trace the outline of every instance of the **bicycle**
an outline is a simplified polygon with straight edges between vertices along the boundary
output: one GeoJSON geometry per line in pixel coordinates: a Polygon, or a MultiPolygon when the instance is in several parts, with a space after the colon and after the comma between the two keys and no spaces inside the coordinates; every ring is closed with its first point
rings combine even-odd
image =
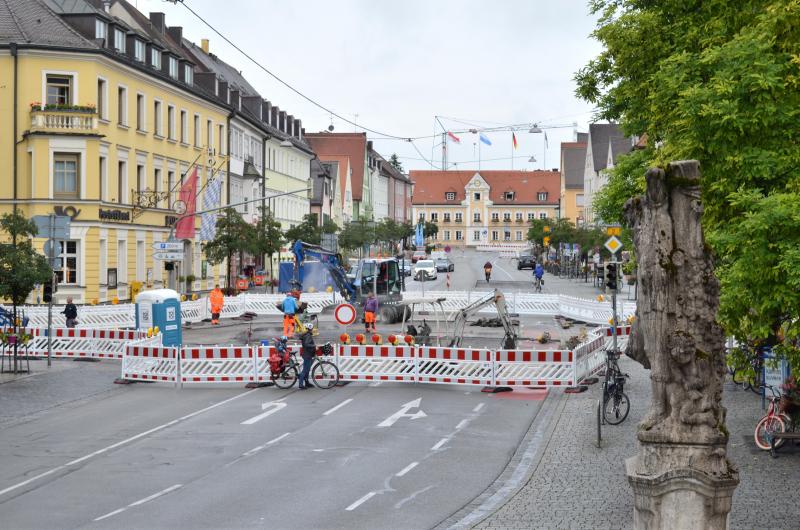
{"type": "MultiPolygon", "coordinates": [[[[781,412],[778,404],[781,398],[781,394],[774,387],[767,385],[761,385],[759,388],[769,389],[773,396],[766,397],[770,403],[766,415],[762,417],[756,425],[754,435],[755,442],[758,448],[764,450],[770,450],[773,448],[772,443],[773,434],[778,433],[785,433],[787,429],[787,425],[794,431],[794,423],[792,419],[788,414],[781,412]]],[[[785,439],[781,438],[774,439],[774,448],[776,449],[780,447],[785,443],[785,439]]]]}
{"type": "Polygon", "coordinates": [[[606,364],[605,380],[603,384],[603,417],[605,422],[612,425],[617,425],[623,422],[627,418],[630,408],[630,402],[628,397],[624,392],[624,388],[625,380],[630,376],[621,372],[618,365],[617,360],[622,353],[618,351],[606,350],[607,357],[606,364]]]}
{"type": "MultiPolygon", "coordinates": [[[[340,377],[338,369],[334,363],[315,356],[310,374],[310,378],[317,387],[321,389],[329,389],[336,385],[339,381],[340,377]]],[[[290,389],[297,381],[303,364],[297,360],[296,352],[290,352],[289,360],[284,363],[280,371],[271,373],[271,379],[275,386],[282,389],[290,389]]],[[[328,354],[333,351],[329,342],[321,347],[323,354],[328,354]]]]}
{"type": "Polygon", "coordinates": [[[542,278],[535,277],[534,282],[534,286],[535,292],[540,293],[542,292],[542,278]]]}

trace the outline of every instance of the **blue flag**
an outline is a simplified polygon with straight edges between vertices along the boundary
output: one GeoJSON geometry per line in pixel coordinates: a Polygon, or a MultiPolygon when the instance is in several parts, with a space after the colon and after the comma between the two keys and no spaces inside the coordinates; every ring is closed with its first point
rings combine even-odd
{"type": "Polygon", "coordinates": [[[492,143],[488,137],[481,132],[479,135],[479,138],[481,142],[487,145],[491,146],[493,144],[492,143]]]}
{"type": "Polygon", "coordinates": [[[424,240],[423,225],[421,222],[416,225],[415,244],[417,247],[421,246],[424,244],[424,240]]]}

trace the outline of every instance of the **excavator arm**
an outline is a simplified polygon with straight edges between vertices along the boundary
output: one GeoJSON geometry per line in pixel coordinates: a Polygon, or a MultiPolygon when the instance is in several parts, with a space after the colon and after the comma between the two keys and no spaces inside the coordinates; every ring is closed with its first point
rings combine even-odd
{"type": "Polygon", "coordinates": [[[505,349],[515,349],[518,338],[507,310],[504,295],[496,289],[494,292],[469,304],[463,308],[459,310],[455,317],[453,327],[453,338],[450,344],[451,347],[455,347],[460,346],[462,337],[464,333],[464,329],[469,318],[485,307],[494,304],[497,310],[498,316],[504,329],[505,333],[501,346],[505,349]]]}
{"type": "Polygon", "coordinates": [[[293,245],[292,250],[295,257],[293,285],[302,291],[303,285],[303,270],[301,267],[307,257],[315,258],[328,270],[334,283],[342,296],[351,303],[355,303],[357,292],[355,287],[350,282],[342,265],[340,256],[337,254],[320,246],[306,243],[298,239],[293,245]]]}

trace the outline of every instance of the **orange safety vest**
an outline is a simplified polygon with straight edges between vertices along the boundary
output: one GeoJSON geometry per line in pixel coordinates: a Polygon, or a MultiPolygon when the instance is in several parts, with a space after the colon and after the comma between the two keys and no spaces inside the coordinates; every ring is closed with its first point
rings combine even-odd
{"type": "Polygon", "coordinates": [[[211,313],[221,313],[224,303],[224,295],[220,289],[215,289],[211,291],[209,296],[211,307],[211,313]]]}

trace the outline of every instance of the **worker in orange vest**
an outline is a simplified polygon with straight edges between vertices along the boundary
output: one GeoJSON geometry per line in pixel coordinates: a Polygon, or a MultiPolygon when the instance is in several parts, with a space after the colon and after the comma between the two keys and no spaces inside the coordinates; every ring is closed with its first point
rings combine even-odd
{"type": "Polygon", "coordinates": [[[217,284],[211,292],[209,296],[211,308],[212,317],[211,321],[212,325],[218,325],[220,315],[223,309],[224,301],[224,296],[221,290],[219,285],[217,284]]]}

